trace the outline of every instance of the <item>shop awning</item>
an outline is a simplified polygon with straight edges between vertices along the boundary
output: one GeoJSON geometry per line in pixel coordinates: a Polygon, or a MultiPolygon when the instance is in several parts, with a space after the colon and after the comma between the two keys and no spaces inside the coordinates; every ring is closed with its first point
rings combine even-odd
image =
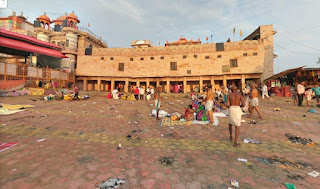
{"type": "Polygon", "coordinates": [[[306,66],[300,66],[302,67],[292,68],[294,69],[289,69],[274,75],[269,78],[264,81],[267,81],[277,79],[283,76],[288,74],[299,70],[305,67],[306,66]]]}
{"type": "Polygon", "coordinates": [[[3,37],[0,37],[0,47],[4,47],[12,49],[13,51],[16,50],[28,52],[36,53],[53,57],[60,58],[68,58],[68,57],[64,55],[59,51],[43,47],[34,45],[26,42],[21,41],[3,37]]]}

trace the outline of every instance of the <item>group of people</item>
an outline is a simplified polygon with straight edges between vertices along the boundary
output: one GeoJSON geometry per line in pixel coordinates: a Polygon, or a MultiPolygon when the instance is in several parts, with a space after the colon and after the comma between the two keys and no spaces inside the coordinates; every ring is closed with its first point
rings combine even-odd
{"type": "Polygon", "coordinates": [[[307,106],[310,106],[311,101],[313,97],[315,97],[317,105],[319,105],[320,103],[320,87],[318,83],[317,82],[314,86],[308,87],[306,89],[305,84],[306,84],[304,81],[291,88],[292,98],[294,104],[296,104],[301,107],[305,98],[307,106]]]}
{"type": "Polygon", "coordinates": [[[138,86],[133,90],[132,91],[133,87],[131,90],[132,93],[133,91],[136,100],[145,100],[143,99],[151,100],[154,96],[155,91],[154,88],[149,86],[146,90],[143,87],[139,86],[138,88],[138,86]]]}

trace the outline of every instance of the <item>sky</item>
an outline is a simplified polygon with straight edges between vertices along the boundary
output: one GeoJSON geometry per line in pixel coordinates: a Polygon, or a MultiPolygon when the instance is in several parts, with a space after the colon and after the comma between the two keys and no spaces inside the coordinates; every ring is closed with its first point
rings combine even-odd
{"type": "Polygon", "coordinates": [[[314,0],[197,0],[67,0],[8,0],[8,9],[0,9],[0,17],[5,17],[12,14],[12,11],[16,11],[18,16],[22,10],[27,18],[32,23],[36,18],[46,12],[49,17],[53,20],[58,17],[74,11],[80,21],[79,26],[87,28],[97,35],[102,37],[107,43],[109,47],[130,47],[130,41],[148,39],[156,46],[163,46],[166,41],[176,41],[182,36],[187,38],[197,40],[198,36],[204,43],[207,35],[211,43],[210,35],[212,35],[212,42],[223,42],[229,37],[233,40],[233,28],[236,27],[236,35],[235,40],[240,40],[239,32],[241,28],[244,37],[248,35],[261,25],[273,24],[274,30],[278,32],[274,37],[274,53],[278,55],[274,60],[274,74],[290,68],[308,65],[308,67],[320,67],[316,62],[320,56],[320,24],[319,20],[320,16],[320,1],[314,0]]]}

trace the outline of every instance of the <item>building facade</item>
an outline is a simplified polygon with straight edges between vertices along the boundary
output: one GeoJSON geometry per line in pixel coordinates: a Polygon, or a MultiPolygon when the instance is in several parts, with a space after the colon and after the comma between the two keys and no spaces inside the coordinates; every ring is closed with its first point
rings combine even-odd
{"type": "Polygon", "coordinates": [[[195,90],[195,87],[202,87],[207,84],[211,84],[216,88],[223,86],[236,85],[240,88],[244,87],[247,81],[252,81],[259,82],[273,75],[273,36],[275,32],[272,25],[262,25],[243,41],[220,43],[213,43],[201,44],[200,40],[197,41],[182,39],[176,42],[166,42],[166,46],[162,47],[149,46],[144,48],[93,48],[91,53],[86,53],[87,48],[79,48],[77,56],[77,81],[79,88],[85,90],[108,91],[112,90],[116,87],[123,86],[123,90],[127,92],[131,86],[142,86],[145,88],[149,86],[157,87],[161,87],[168,92],[178,92],[177,85],[185,93],[195,90]]]}

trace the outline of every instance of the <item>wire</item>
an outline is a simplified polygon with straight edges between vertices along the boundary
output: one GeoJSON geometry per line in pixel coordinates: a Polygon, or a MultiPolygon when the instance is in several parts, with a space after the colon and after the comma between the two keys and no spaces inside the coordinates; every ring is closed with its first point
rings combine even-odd
{"type": "Polygon", "coordinates": [[[320,49],[317,49],[306,45],[300,42],[293,40],[286,36],[283,32],[279,31],[280,34],[284,36],[291,41],[292,41],[305,47],[310,48],[315,50],[320,51],[320,49]]]}
{"type": "Polygon", "coordinates": [[[276,46],[289,52],[301,54],[309,55],[319,57],[319,55],[312,54],[308,53],[295,51],[287,49],[278,45],[274,44],[276,46]]]}

